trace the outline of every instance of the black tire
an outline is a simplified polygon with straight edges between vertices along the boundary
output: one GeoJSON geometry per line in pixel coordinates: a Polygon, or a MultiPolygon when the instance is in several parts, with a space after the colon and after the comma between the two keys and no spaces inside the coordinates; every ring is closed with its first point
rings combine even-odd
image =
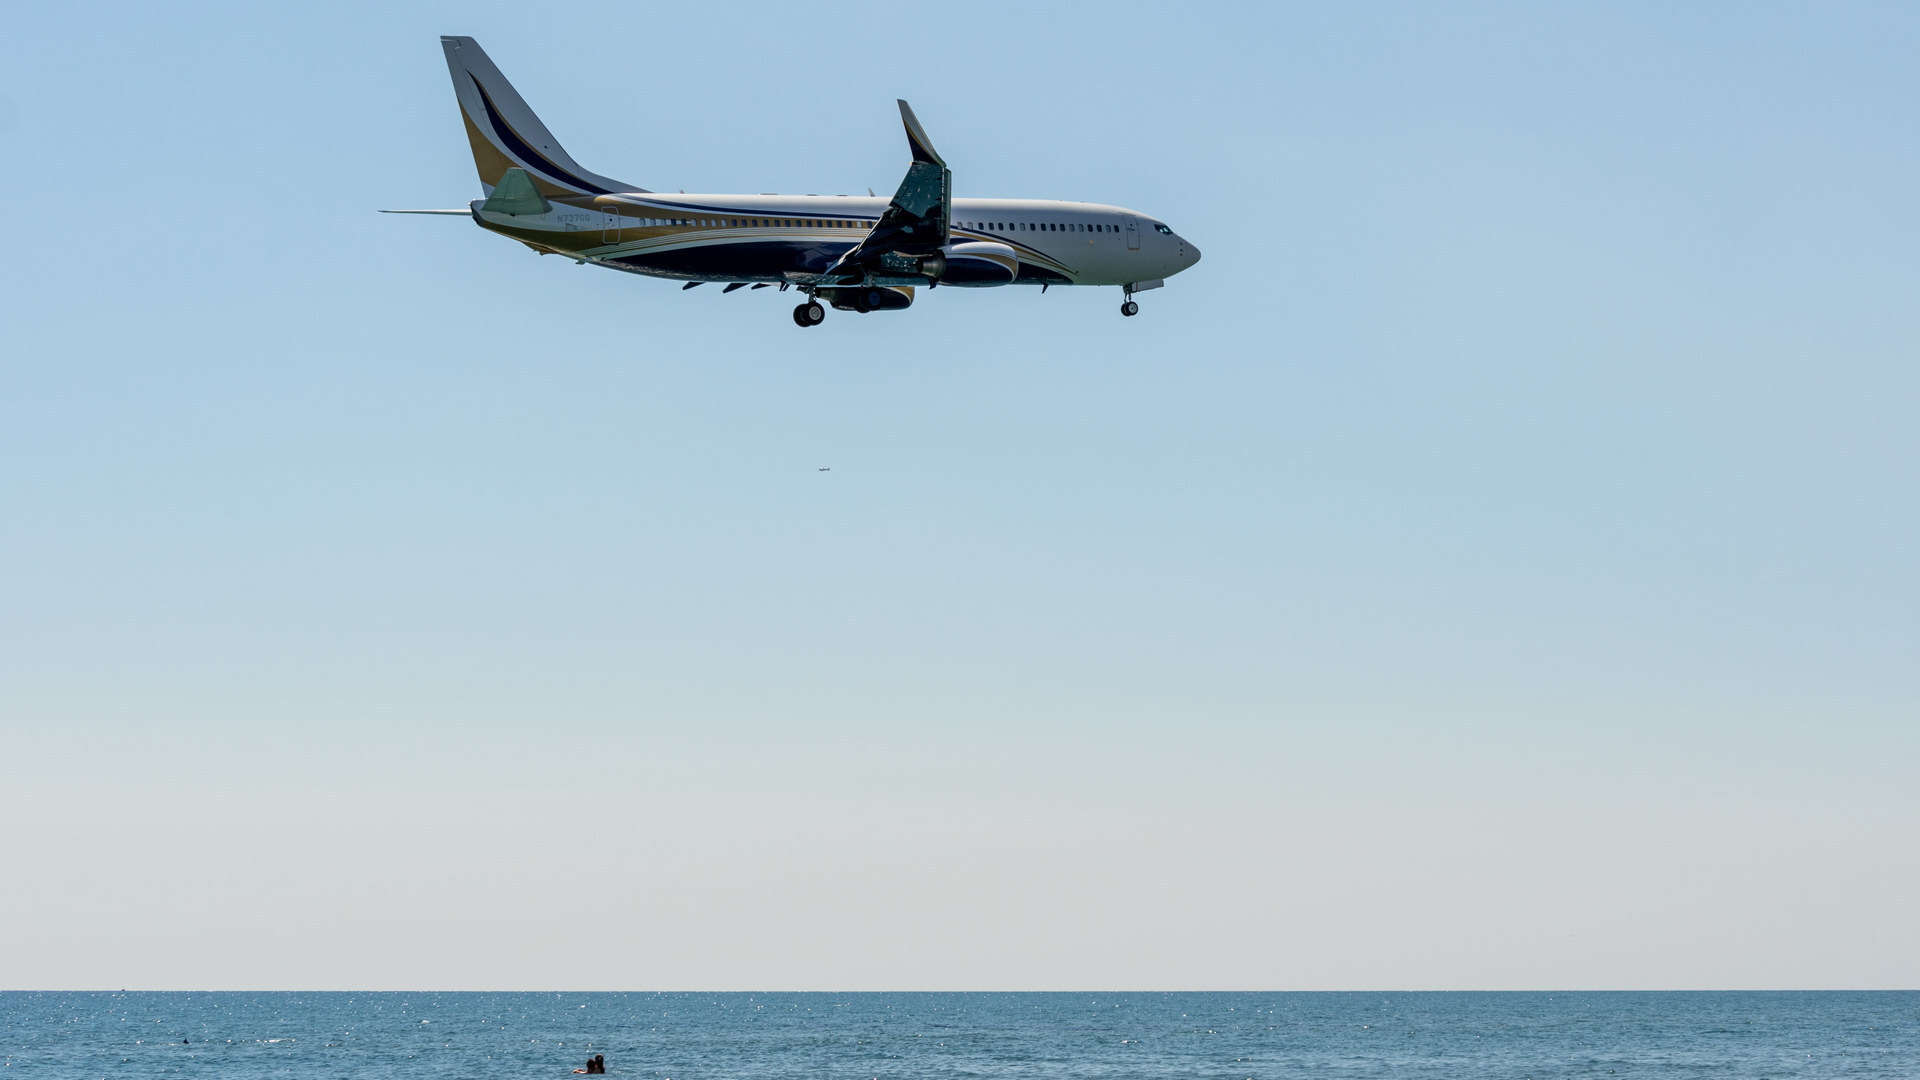
{"type": "Polygon", "coordinates": [[[805,328],[811,325],[807,320],[807,304],[800,304],[794,309],[792,315],[793,320],[797,326],[805,328]]]}
{"type": "Polygon", "coordinates": [[[1135,301],[1127,300],[1121,306],[1121,313],[1126,317],[1131,317],[1136,315],[1139,309],[1138,305],[1135,301]]]}
{"type": "Polygon", "coordinates": [[[801,307],[805,321],[804,325],[813,326],[823,322],[826,314],[824,307],[818,301],[811,301],[801,307]]]}

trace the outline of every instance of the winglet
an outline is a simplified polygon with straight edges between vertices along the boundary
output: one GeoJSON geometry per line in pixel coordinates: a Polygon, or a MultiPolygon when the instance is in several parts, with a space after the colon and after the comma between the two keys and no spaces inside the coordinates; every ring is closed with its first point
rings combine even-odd
{"type": "Polygon", "coordinates": [[[915,161],[933,164],[944,168],[945,164],[943,160],[933,148],[924,131],[907,102],[903,98],[897,100],[915,161]]]}

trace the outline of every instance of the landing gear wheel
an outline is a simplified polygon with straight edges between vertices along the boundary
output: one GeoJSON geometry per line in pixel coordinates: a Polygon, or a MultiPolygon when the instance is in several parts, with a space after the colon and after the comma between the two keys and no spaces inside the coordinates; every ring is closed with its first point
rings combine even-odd
{"type": "Polygon", "coordinates": [[[793,318],[796,324],[804,328],[814,326],[823,322],[825,317],[825,308],[816,301],[810,301],[796,307],[793,312],[793,318]]]}
{"type": "Polygon", "coordinates": [[[1135,316],[1139,310],[1139,305],[1135,301],[1127,300],[1121,306],[1121,312],[1123,316],[1128,317],[1135,316]]]}

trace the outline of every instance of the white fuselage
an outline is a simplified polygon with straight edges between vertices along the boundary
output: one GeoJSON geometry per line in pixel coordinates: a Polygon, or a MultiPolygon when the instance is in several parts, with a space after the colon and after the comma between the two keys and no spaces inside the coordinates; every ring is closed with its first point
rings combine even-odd
{"type": "MultiPolygon", "coordinates": [[[[555,204],[547,215],[510,217],[474,210],[482,224],[537,242],[543,233],[572,256],[619,269],[671,278],[720,281],[779,281],[824,268],[860,241],[888,207],[888,199],[873,197],[679,194],[650,192],[598,195],[590,207],[555,204]]],[[[1117,206],[1052,200],[955,198],[952,203],[950,242],[989,241],[1007,245],[1020,257],[1022,284],[1123,285],[1166,278],[1198,262],[1200,250],[1156,219],[1117,206]]]]}

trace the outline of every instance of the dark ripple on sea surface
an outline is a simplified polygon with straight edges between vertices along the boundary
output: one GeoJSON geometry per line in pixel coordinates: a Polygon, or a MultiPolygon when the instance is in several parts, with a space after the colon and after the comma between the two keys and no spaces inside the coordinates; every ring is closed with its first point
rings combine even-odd
{"type": "Polygon", "coordinates": [[[1920,992],[1474,993],[144,993],[0,993],[0,1080],[6,1077],[564,1077],[594,1053],[605,1054],[609,1074],[656,1080],[1048,1078],[1194,1077],[1209,1080],[1314,1078],[1809,1077],[1920,1077],[1920,992]]]}

